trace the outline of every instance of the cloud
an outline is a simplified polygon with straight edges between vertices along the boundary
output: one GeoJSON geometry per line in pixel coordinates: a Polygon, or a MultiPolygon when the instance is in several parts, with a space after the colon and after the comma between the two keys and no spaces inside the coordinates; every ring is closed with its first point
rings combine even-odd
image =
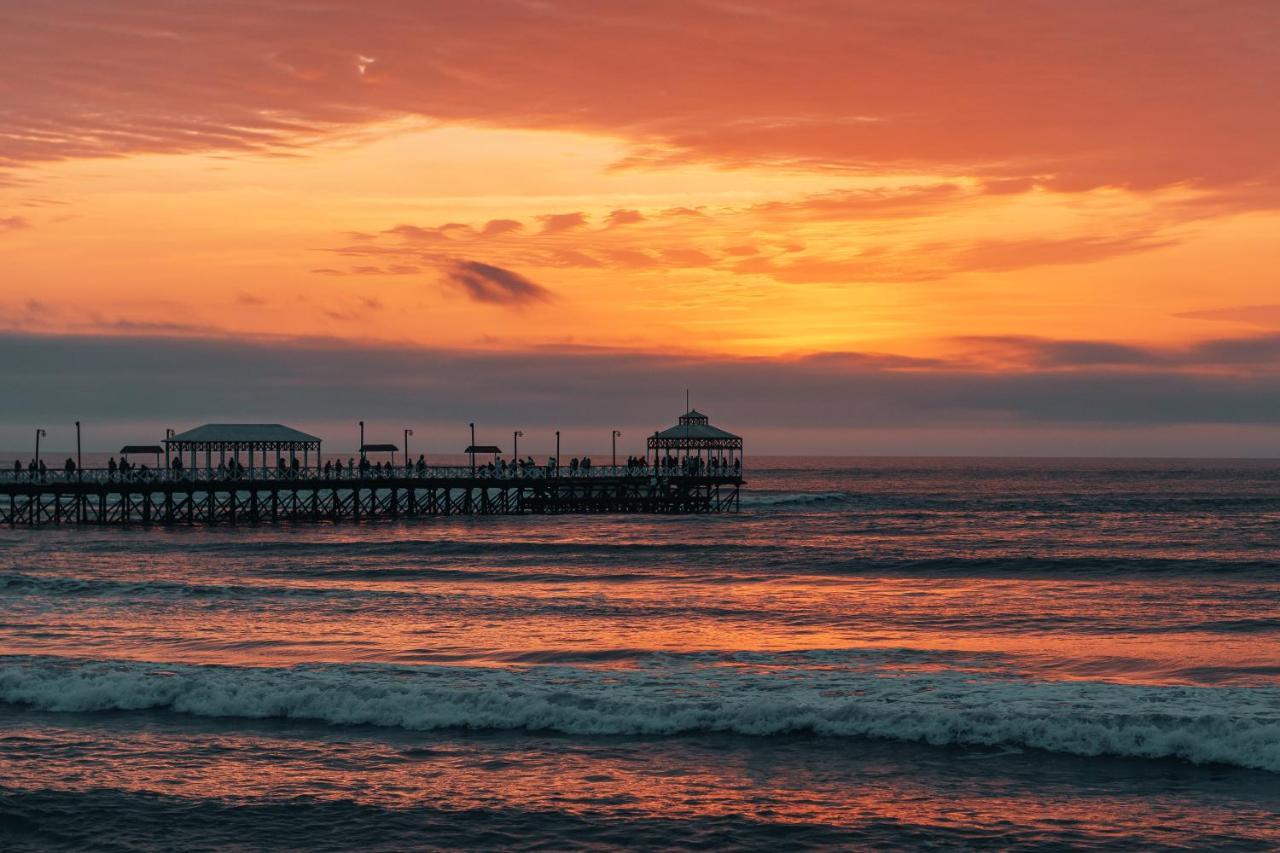
{"type": "Polygon", "coordinates": [[[542,234],[555,234],[584,226],[586,222],[585,214],[581,212],[543,215],[537,218],[543,223],[542,234]]]}
{"type": "Polygon", "coordinates": [[[606,227],[616,227],[624,225],[637,223],[644,220],[643,214],[637,210],[630,210],[616,209],[609,213],[606,219],[606,227]]]}
{"type": "Polygon", "coordinates": [[[480,233],[485,237],[494,237],[516,232],[520,231],[523,227],[522,223],[515,220],[507,219],[493,219],[486,223],[480,233]]]}
{"type": "Polygon", "coordinates": [[[24,217],[18,216],[11,216],[7,217],[0,217],[0,232],[9,231],[13,231],[29,229],[31,225],[30,221],[24,217]]]}
{"type": "Polygon", "coordinates": [[[1280,204],[1276,160],[1280,129],[1270,84],[1280,73],[1275,9],[1268,3],[1191,0],[1154,11],[1148,4],[1086,0],[1070,3],[964,4],[939,16],[935,0],[816,0],[803,6],[654,0],[643,7],[570,0],[554,4],[476,0],[441,15],[423,16],[416,2],[332,0],[299,15],[293,4],[169,4],[151,0],[48,0],[7,16],[0,30],[0,54],[8,58],[0,167],[58,159],[149,152],[211,151],[293,153],[330,133],[410,114],[441,122],[601,133],[634,140],[633,163],[700,161],[732,166],[757,163],[858,173],[921,172],[976,175],[994,192],[1038,186],[1054,192],[1118,186],[1139,191],[1177,185],[1201,187],[1253,208],[1280,204]],[[617,57],[652,54],[659,46],[664,59],[640,74],[617,57]]]}
{"type": "Polygon", "coordinates": [[[949,266],[958,271],[1005,271],[1037,266],[1090,263],[1112,257],[1150,251],[1175,245],[1179,242],[1176,238],[1158,236],[1147,232],[1113,237],[1090,235],[1062,238],[1041,238],[1017,240],[981,241],[959,249],[952,248],[949,266]]]}
{"type": "Polygon", "coordinates": [[[701,250],[693,249],[672,248],[660,250],[659,254],[669,267],[706,267],[714,264],[714,258],[701,250]]]}
{"type": "Polygon", "coordinates": [[[952,339],[964,348],[966,358],[1006,367],[1046,369],[1148,366],[1175,362],[1172,354],[1116,342],[1079,340],[1057,340],[1026,336],[963,336],[952,339]]]}
{"type": "Polygon", "coordinates": [[[1192,311],[1177,313],[1172,316],[1184,319],[1189,319],[1241,323],[1259,326],[1271,327],[1280,326],[1280,305],[1271,304],[1267,305],[1254,305],[1192,311]]]}
{"type": "MultiPolygon", "coordinates": [[[[679,412],[686,386],[718,424],[745,435],[749,451],[758,451],[766,434],[775,451],[805,453],[810,431],[895,430],[988,431],[993,438],[972,445],[976,452],[1005,453],[999,436],[1014,429],[1097,430],[1092,448],[1107,450],[1106,430],[1227,425],[1280,426],[1280,372],[1273,369],[1229,374],[1203,373],[1175,365],[1135,366],[1128,370],[1101,369],[996,371],[877,353],[840,352],[793,359],[707,357],[686,353],[575,348],[510,351],[454,350],[350,343],[331,339],[212,339],[174,330],[168,337],[0,335],[0,397],[24,401],[0,411],[0,437],[24,435],[31,424],[86,419],[98,432],[113,423],[160,434],[165,426],[223,420],[285,421],[300,427],[364,418],[404,424],[409,416],[455,429],[473,420],[491,429],[521,428],[546,434],[561,427],[604,444],[607,429],[617,426],[634,439],[669,424],[679,412]],[[430,416],[422,414],[420,400],[431,399],[430,416]]],[[[1235,449],[1217,433],[1206,433],[1197,449],[1220,455],[1235,449]]],[[[450,450],[464,446],[465,429],[446,445],[450,450]]],[[[332,430],[319,429],[319,434],[336,441],[332,430]]]]}
{"type": "Polygon", "coordinates": [[[981,194],[948,182],[929,186],[844,190],[810,195],[798,200],[784,200],[761,203],[751,208],[751,212],[776,220],[795,220],[806,221],[818,218],[830,220],[907,218],[935,214],[956,202],[977,197],[981,194]]]}
{"type": "Polygon", "coordinates": [[[740,273],[766,275],[778,281],[796,284],[858,282],[919,282],[935,280],[966,272],[1005,272],[1042,266],[1084,264],[1176,245],[1179,239],[1142,232],[1117,236],[1084,235],[1064,237],[922,243],[908,246],[869,245],[851,256],[806,254],[787,261],[764,255],[751,256],[734,263],[732,269],[740,273]]]}
{"type": "Polygon", "coordinates": [[[1189,349],[1189,357],[1193,362],[1236,366],[1255,366],[1273,368],[1280,367],[1280,333],[1252,337],[1219,339],[1198,342],[1189,349]]]}
{"type": "Polygon", "coordinates": [[[960,345],[962,353],[955,365],[983,364],[1004,369],[1090,369],[1099,368],[1126,369],[1156,368],[1185,371],[1216,372],[1250,370],[1280,373],[1280,332],[1248,337],[1208,339],[1180,347],[1139,346],[1117,342],[1089,340],[1060,340],[1027,336],[965,336],[953,338],[953,342],[960,345]]]}
{"type": "Polygon", "coordinates": [[[175,335],[202,337],[214,337],[223,335],[222,329],[206,324],[150,321],[138,321],[127,318],[117,318],[115,319],[97,319],[88,324],[89,328],[98,331],[107,331],[124,335],[168,336],[175,335]]]}
{"type": "Polygon", "coordinates": [[[457,236],[469,236],[474,233],[470,226],[459,223],[447,223],[442,225],[433,227],[424,227],[407,224],[400,224],[386,230],[381,233],[398,237],[409,243],[446,243],[457,236]]]}
{"type": "Polygon", "coordinates": [[[332,276],[399,276],[419,274],[422,268],[409,264],[391,264],[384,267],[372,265],[359,265],[344,269],[328,267],[311,269],[311,273],[332,276]]]}
{"type": "Polygon", "coordinates": [[[552,295],[549,290],[510,270],[501,267],[470,260],[457,260],[444,271],[445,281],[462,290],[474,301],[489,304],[509,306],[521,306],[550,299],[552,295]]]}

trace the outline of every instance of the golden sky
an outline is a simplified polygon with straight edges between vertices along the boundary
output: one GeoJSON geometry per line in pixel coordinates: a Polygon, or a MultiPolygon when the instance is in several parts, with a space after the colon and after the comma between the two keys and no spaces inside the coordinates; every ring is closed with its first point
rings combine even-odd
{"type": "MultiPolygon", "coordinates": [[[[1259,382],[1273,375],[1280,352],[1280,297],[1276,285],[1279,116],[1271,89],[1280,72],[1280,6],[1262,2],[762,2],[758,0],[631,3],[486,0],[464,4],[317,2],[55,2],[0,6],[0,330],[23,338],[238,342],[277,350],[315,345],[467,355],[620,353],[697,364],[786,367],[844,375],[1089,376],[1259,382]]],[[[1067,413],[1027,414],[1017,399],[1006,409],[1068,427],[1067,413]]],[[[1186,412],[1161,425],[1215,422],[1186,412]]]]}

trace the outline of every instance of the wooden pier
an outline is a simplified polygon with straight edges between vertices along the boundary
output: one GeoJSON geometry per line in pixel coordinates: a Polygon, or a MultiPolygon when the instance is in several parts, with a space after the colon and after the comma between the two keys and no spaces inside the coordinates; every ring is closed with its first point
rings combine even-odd
{"type": "MultiPolygon", "coordinates": [[[[395,444],[366,444],[360,421],[360,459],[322,461],[320,438],[280,424],[207,424],[176,435],[170,429],[162,445],[127,445],[121,455],[155,455],[156,469],[110,461],[107,469],[81,469],[70,459],[62,470],[49,470],[36,461],[0,472],[0,525],[43,526],[47,525],[216,524],[339,521],[430,516],[589,513],[710,513],[738,511],[742,484],[742,438],[710,425],[707,416],[691,409],[672,427],[646,438],[646,457],[631,457],[626,465],[615,464],[594,467],[587,457],[564,466],[556,455],[540,466],[531,458],[503,460],[497,446],[474,444],[474,423],[467,466],[431,466],[420,458],[394,465],[395,444]],[[390,463],[370,465],[367,453],[391,453],[390,463]],[[479,464],[476,455],[493,455],[493,462],[479,464]]],[[[36,430],[36,459],[43,430],[36,430]]]]}
{"type": "Polygon", "coordinates": [[[321,521],[333,522],[457,515],[504,515],[582,513],[710,513],[738,511],[742,477],[737,473],[655,476],[652,469],[600,468],[587,473],[538,469],[531,476],[489,477],[475,475],[468,466],[386,476],[327,477],[315,469],[279,476],[271,471],[234,478],[160,472],[141,478],[119,479],[104,471],[50,472],[45,479],[28,479],[8,473],[0,482],[0,524],[12,526],[80,525],[195,525],[321,521]]]}

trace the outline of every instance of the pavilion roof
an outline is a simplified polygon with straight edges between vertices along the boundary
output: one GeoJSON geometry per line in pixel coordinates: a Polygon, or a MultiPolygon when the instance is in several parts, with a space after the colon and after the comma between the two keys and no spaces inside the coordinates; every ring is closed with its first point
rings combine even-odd
{"type": "Polygon", "coordinates": [[[707,424],[692,423],[694,424],[680,424],[659,432],[656,436],[661,439],[735,439],[740,437],[717,427],[707,424]]]}
{"type": "Polygon", "coordinates": [[[739,439],[740,437],[710,424],[706,415],[692,409],[679,418],[679,423],[660,432],[654,437],[658,439],[687,439],[728,440],[739,439]]]}
{"type": "Polygon", "coordinates": [[[204,443],[264,443],[317,442],[321,440],[317,437],[280,424],[206,424],[171,437],[167,441],[179,443],[189,442],[204,443]]]}

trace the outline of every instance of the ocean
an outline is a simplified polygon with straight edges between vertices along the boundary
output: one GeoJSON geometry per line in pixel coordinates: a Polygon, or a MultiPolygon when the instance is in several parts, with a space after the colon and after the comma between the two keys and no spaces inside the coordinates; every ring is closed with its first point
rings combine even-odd
{"type": "Polygon", "coordinates": [[[739,515],[438,518],[384,523],[201,528],[0,530],[0,845],[4,850],[590,848],[1278,849],[1280,832],[1280,460],[1057,460],[750,457],[739,515]]]}

